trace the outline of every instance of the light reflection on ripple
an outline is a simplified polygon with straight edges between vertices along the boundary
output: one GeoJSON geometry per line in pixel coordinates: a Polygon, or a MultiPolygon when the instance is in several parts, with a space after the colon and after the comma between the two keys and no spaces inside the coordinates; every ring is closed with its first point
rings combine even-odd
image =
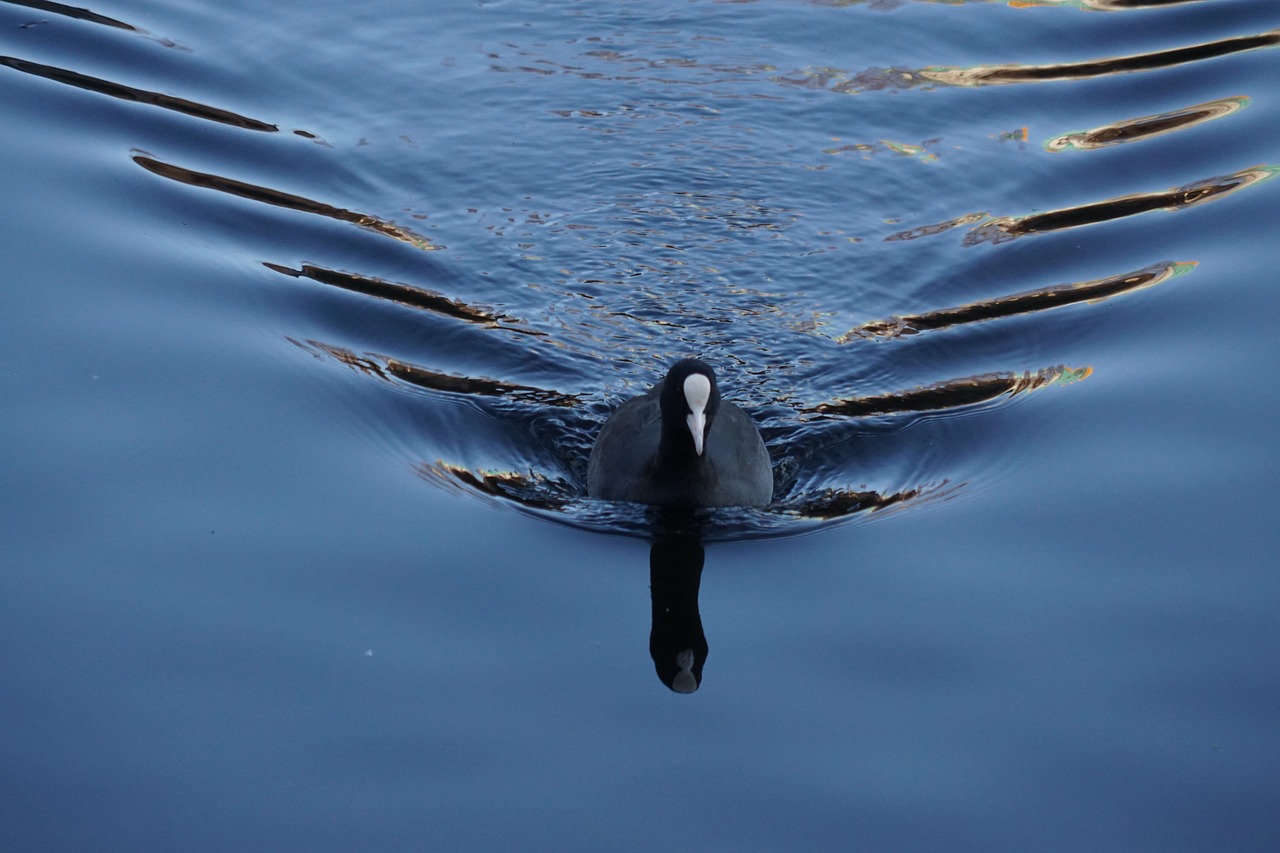
{"type": "Polygon", "coordinates": [[[1092,203],[1027,215],[994,217],[984,213],[973,213],[942,222],[895,233],[885,237],[886,241],[908,241],[936,235],[957,227],[975,225],[965,236],[963,242],[968,246],[984,243],[1003,243],[1018,237],[1057,231],[1098,224],[1122,218],[1155,211],[1173,211],[1225,198],[1241,190],[1270,179],[1280,172],[1280,165],[1259,164],[1230,174],[1208,178],[1160,192],[1138,193],[1106,199],[1092,203]]]}
{"type": "Polygon", "coordinates": [[[1082,80],[1106,76],[1150,71],[1273,47],[1280,43],[1280,29],[1254,35],[1242,36],[1146,53],[1103,58],[1078,62],[1038,65],[1002,64],[965,67],[933,66],[918,69],[898,68],[873,68],[854,73],[832,68],[801,69],[787,76],[774,76],[775,81],[785,86],[806,89],[821,89],[849,95],[878,91],[910,89],[935,85],[966,87],[1082,80]]]}
{"type": "Polygon", "coordinates": [[[939,67],[922,69],[919,74],[922,79],[957,86],[977,86],[1087,79],[1107,75],[1149,71],[1256,50],[1274,47],[1280,43],[1280,29],[1255,35],[1243,36],[1147,53],[1105,58],[1080,62],[1036,66],[1026,65],[1001,65],[954,68],[939,67]]]}
{"type": "Polygon", "coordinates": [[[1123,143],[1148,139],[1197,126],[1209,121],[1225,117],[1237,112],[1249,104],[1250,98],[1240,96],[1219,99],[1163,113],[1118,121],[1096,128],[1059,135],[1047,141],[1044,148],[1049,151],[1082,150],[1093,150],[1123,143]]]}
{"type": "Polygon", "coordinates": [[[1148,9],[1185,4],[1205,2],[1205,0],[1008,0],[1010,6],[1028,8],[1042,6],[1067,6],[1089,11],[1119,11],[1148,9]]]}
{"type": "Polygon", "coordinates": [[[946,329],[961,325],[1038,312],[1083,302],[1094,303],[1122,294],[1154,286],[1177,276],[1184,275],[1196,266],[1196,262],[1176,262],[1168,261],[1135,272],[1091,281],[1074,283],[918,314],[865,323],[836,340],[843,344],[857,338],[882,340],[934,330],[946,329]]]}

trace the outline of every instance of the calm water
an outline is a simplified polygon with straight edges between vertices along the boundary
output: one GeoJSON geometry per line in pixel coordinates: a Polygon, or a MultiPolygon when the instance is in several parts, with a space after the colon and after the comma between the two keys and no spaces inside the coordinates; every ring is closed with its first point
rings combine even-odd
{"type": "Polygon", "coordinates": [[[0,1],[0,198],[4,199],[0,393],[0,825],[10,850],[1272,850],[1280,827],[1280,531],[1277,527],[1280,208],[1280,12],[1273,0],[1034,0],[1025,4],[873,2],[199,3],[171,0],[81,7],[0,1]],[[726,394],[757,417],[775,460],[776,505],[675,520],[583,499],[585,455],[607,412],[691,353],[714,362],[726,394]],[[677,659],[689,649],[697,692],[680,696],[677,659]]]}

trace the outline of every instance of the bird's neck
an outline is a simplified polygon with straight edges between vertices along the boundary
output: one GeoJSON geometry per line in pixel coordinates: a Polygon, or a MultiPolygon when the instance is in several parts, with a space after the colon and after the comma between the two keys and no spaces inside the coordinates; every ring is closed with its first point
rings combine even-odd
{"type": "Polygon", "coordinates": [[[706,449],[704,444],[704,454],[700,456],[696,452],[691,434],[686,423],[663,421],[656,460],[660,465],[692,470],[700,470],[706,463],[706,449]]]}

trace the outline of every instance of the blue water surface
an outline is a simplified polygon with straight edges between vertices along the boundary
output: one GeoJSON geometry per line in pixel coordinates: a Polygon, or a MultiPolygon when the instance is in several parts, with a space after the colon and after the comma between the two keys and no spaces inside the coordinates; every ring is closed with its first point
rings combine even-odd
{"type": "Polygon", "coordinates": [[[1280,168],[1280,17],[1272,0],[966,2],[516,2],[218,3],[165,0],[81,7],[0,1],[0,247],[0,826],[10,850],[478,850],[1265,851],[1280,833],[1280,589],[1277,478],[1280,168]],[[754,414],[777,465],[773,507],[699,515],[700,545],[679,540],[686,561],[664,561],[665,519],[584,498],[585,454],[608,413],[688,354],[714,363],[725,395],[754,414]],[[673,652],[698,647],[696,693],[672,691],[673,652]]]}

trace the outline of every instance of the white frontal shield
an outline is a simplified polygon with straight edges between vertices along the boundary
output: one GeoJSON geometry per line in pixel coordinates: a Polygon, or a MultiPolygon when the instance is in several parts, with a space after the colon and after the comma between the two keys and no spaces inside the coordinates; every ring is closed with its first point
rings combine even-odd
{"type": "Polygon", "coordinates": [[[696,453],[700,456],[703,454],[706,428],[706,419],[705,410],[711,394],[711,383],[708,377],[699,373],[694,373],[686,377],[683,386],[684,395],[691,413],[687,417],[687,422],[693,438],[696,453]]]}

